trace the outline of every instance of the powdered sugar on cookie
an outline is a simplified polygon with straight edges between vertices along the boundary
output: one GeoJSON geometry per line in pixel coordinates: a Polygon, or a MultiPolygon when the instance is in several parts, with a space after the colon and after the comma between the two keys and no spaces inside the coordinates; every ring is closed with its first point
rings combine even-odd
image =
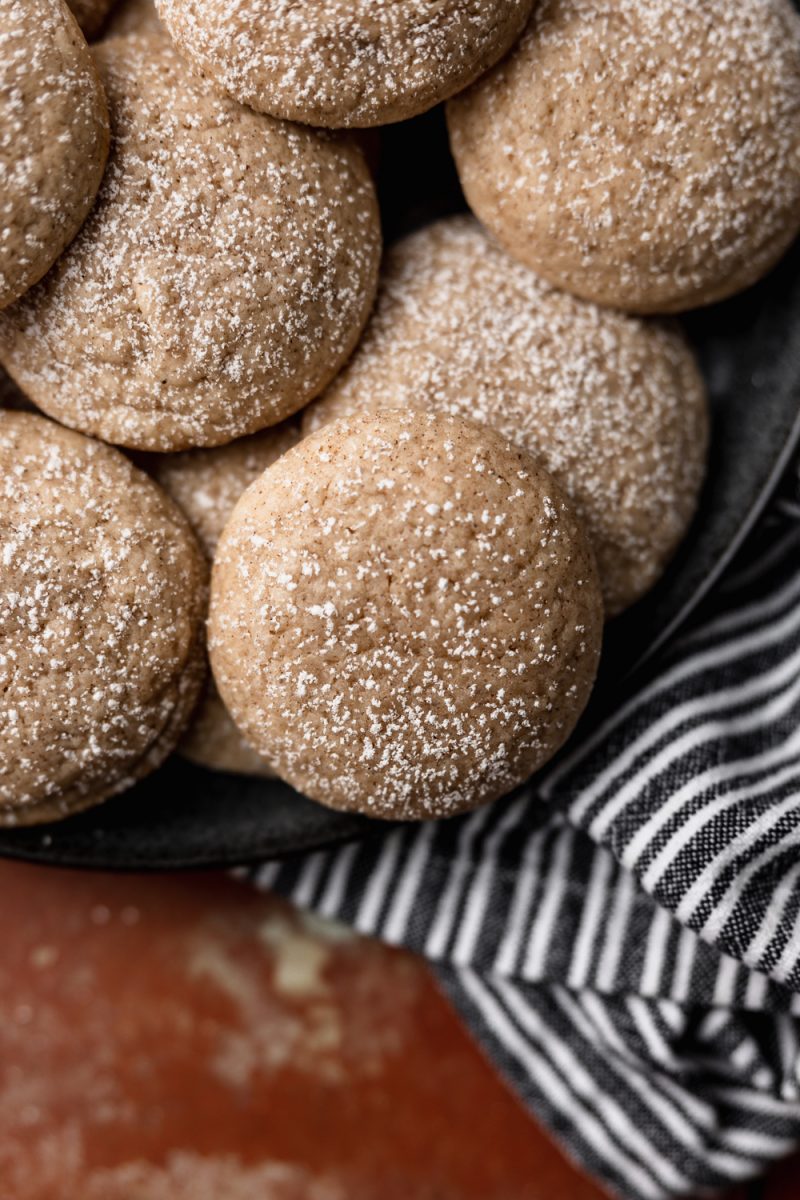
{"type": "Polygon", "coordinates": [[[406,406],[463,416],[489,425],[537,457],[573,499],[595,547],[608,613],[616,613],[639,597],[655,582],[684,533],[693,513],[704,471],[708,424],[704,386],[688,346],[677,329],[602,309],[553,289],[502,251],[470,217],[455,217],[437,223],[401,241],[387,253],[375,312],[355,355],[319,401],[303,414],[306,433],[331,420],[354,412],[406,406]]]}
{"type": "Polygon", "coordinates": [[[291,450],[244,494],[221,538],[213,573],[210,645],[213,670],[223,698],[250,742],[297,789],[332,806],[389,818],[447,815],[475,807],[520,783],[564,742],[586,702],[598,659],[602,608],[593,560],[582,531],[554,481],[498,434],[455,418],[390,410],[375,417],[356,416],[332,424],[291,450]]]}
{"type": "Polygon", "coordinates": [[[87,47],[63,0],[0,0],[0,309],[10,303],[40,279],[80,227],[93,202],[99,186],[108,149],[108,120],[104,97],[87,47]]]}
{"type": "Polygon", "coordinates": [[[31,414],[0,412],[0,775],[0,825],[52,819],[94,803],[126,787],[156,767],[173,748],[199,694],[203,678],[202,621],[205,609],[205,571],[200,551],[179,511],[153,483],[117,452],[31,414]]]}
{"type": "Polygon", "coordinates": [[[165,39],[154,35],[110,40],[94,50],[108,93],[114,136],[113,150],[97,204],[79,236],[45,281],[0,320],[0,356],[19,384],[47,412],[75,428],[127,446],[160,451],[219,444],[280,421],[322,389],[350,353],[372,304],[380,252],[380,233],[372,181],[359,149],[345,140],[272,120],[243,108],[191,74],[165,39]]]}
{"type": "Polygon", "coordinates": [[[800,228],[800,17],[786,0],[541,0],[516,51],[449,108],[452,145],[470,206],[511,252],[555,284],[599,302],[639,311],[674,311],[723,298],[757,280],[780,256],[800,228]]]}
{"type": "MultiPolygon", "coordinates": [[[[218,539],[237,502],[247,487],[299,440],[300,432],[297,422],[289,421],[250,437],[238,440],[226,446],[177,454],[153,456],[148,465],[155,477],[185,513],[210,562],[214,556],[218,539]]],[[[213,680],[209,679],[205,694],[179,747],[179,753],[196,763],[213,769],[266,776],[274,774],[239,733],[214,687],[213,680]]]]}
{"type": "Polygon", "coordinates": [[[372,126],[408,118],[429,108],[472,82],[507,50],[524,27],[533,0],[395,0],[194,0],[158,0],[158,12],[180,48],[236,99],[277,116],[323,126],[372,126]]]}

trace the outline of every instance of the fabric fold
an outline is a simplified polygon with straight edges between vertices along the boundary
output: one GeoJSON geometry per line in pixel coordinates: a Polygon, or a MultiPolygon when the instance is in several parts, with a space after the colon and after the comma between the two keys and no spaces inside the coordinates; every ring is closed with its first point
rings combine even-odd
{"type": "Polygon", "coordinates": [[[509,798],[460,820],[380,830],[363,841],[260,867],[252,878],[319,914],[424,955],[492,1060],[574,1160],[614,1192],[631,1200],[663,1200],[727,1187],[758,1174],[800,1144],[800,476],[796,464],[745,548],[683,634],[642,672],[616,710],[547,774],[509,798]]]}

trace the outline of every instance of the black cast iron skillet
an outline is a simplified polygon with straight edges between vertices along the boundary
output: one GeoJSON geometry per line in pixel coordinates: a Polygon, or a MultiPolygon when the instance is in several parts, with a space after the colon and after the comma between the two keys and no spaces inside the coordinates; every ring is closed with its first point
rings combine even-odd
{"type": "MultiPolygon", "coordinates": [[[[800,437],[800,245],[768,279],[736,299],[692,316],[684,323],[699,355],[710,390],[713,427],[708,478],[694,526],[666,575],[649,596],[608,626],[598,687],[582,729],[606,713],[642,662],[675,633],[715,582],[756,520],[800,437]]],[[[52,864],[127,869],[194,867],[242,863],[322,847],[386,827],[379,823],[334,813],[304,798],[282,783],[208,772],[175,758],[126,794],[52,826],[0,831],[0,854],[52,864]]],[[[380,187],[386,240],[465,206],[448,152],[441,111],[387,130],[383,139],[380,187]]]]}

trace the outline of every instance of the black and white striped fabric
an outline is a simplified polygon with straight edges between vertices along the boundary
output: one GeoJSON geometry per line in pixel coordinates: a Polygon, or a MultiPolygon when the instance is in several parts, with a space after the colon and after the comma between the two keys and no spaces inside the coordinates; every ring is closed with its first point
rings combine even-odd
{"type": "Polygon", "coordinates": [[[797,464],[744,552],[687,632],[639,680],[635,693],[536,786],[464,819],[392,830],[368,841],[258,869],[256,879],[311,909],[428,956],[456,1004],[509,1080],[569,1153],[613,1192],[638,1200],[697,1195],[755,1175],[800,1144],[800,479],[797,464]]]}

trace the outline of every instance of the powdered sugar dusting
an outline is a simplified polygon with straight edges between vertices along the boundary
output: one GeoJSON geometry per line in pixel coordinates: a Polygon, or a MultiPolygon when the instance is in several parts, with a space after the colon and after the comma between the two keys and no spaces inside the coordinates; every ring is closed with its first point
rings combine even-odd
{"type": "Polygon", "coordinates": [[[151,481],[116,452],[29,414],[0,412],[0,801],[0,824],[49,819],[79,809],[123,788],[157,766],[174,745],[198,695],[203,673],[199,639],[205,602],[203,559],[182,517],[151,481]]]}
{"type": "Polygon", "coordinates": [[[510,250],[553,282],[598,301],[644,311],[672,311],[719,299],[753,282],[774,263],[800,228],[800,23],[787,0],[542,0],[514,54],[449,108],[452,143],[470,205],[510,250]]]}
{"type": "MultiPolygon", "coordinates": [[[[241,495],[266,469],[300,439],[297,422],[289,421],[260,433],[217,448],[189,451],[179,454],[154,456],[149,465],[154,475],[185,513],[209,560],[213,559],[219,537],[241,495]]],[[[210,678],[205,694],[179,747],[180,752],[191,761],[215,769],[270,777],[273,773],[261,757],[255,753],[236,728],[210,678]]]]}
{"type": "Polygon", "coordinates": [[[521,33],[533,0],[398,0],[195,0],[158,0],[158,13],[181,48],[238,100],[275,115],[322,126],[373,126],[409,117],[429,108],[469,84],[498,59],[521,33]]]}
{"type": "Polygon", "coordinates": [[[407,406],[464,416],[491,426],[538,458],[569,493],[587,526],[596,551],[608,612],[615,613],[641,596],[656,579],[684,533],[694,510],[705,463],[707,416],[703,384],[688,347],[677,329],[619,314],[556,291],[506,255],[471,218],[455,216],[404,239],[387,253],[376,311],[352,360],[317,403],[304,414],[304,430],[309,433],[325,422],[356,411],[407,406]]]}
{"type": "Polygon", "coordinates": [[[46,279],[0,319],[0,353],[11,374],[43,409],[70,425],[120,444],[159,451],[222,443],[280,421],[322,389],[351,351],[372,304],[381,241],[373,185],[358,147],[318,131],[296,128],[246,110],[191,74],[165,39],[153,35],[109,40],[94,49],[108,93],[114,137],[112,153],[98,202],[79,236],[46,279]]]}
{"type": "Polygon", "coordinates": [[[84,1189],[83,1200],[130,1200],[134,1196],[149,1200],[225,1200],[253,1200],[256,1196],[264,1200],[345,1200],[346,1190],[338,1180],[296,1164],[276,1162],[247,1165],[234,1156],[204,1155],[189,1151],[172,1152],[161,1166],[143,1160],[112,1167],[95,1167],[84,1189]]]}
{"type": "Polygon", "coordinates": [[[107,153],[108,129],[104,99],[87,48],[61,0],[0,0],[0,307],[7,305],[39,279],[78,230],[94,199],[107,153]]]}
{"type": "Polygon", "coordinates": [[[296,787],[322,802],[385,817],[435,816],[463,811],[508,791],[551,755],[569,734],[588,696],[597,663],[602,615],[594,565],[581,529],[552,479],[495,433],[455,418],[389,410],[377,418],[354,417],[335,423],[293,448],[244,494],[221,538],[213,573],[210,642],[213,670],[223,697],[252,744],[296,787]]]}
{"type": "Polygon", "coordinates": [[[247,438],[241,439],[221,447],[154,456],[147,465],[158,481],[180,506],[198,537],[209,560],[213,559],[219,537],[237,502],[245,490],[270,466],[299,440],[299,429],[296,421],[289,421],[247,438]]]}

